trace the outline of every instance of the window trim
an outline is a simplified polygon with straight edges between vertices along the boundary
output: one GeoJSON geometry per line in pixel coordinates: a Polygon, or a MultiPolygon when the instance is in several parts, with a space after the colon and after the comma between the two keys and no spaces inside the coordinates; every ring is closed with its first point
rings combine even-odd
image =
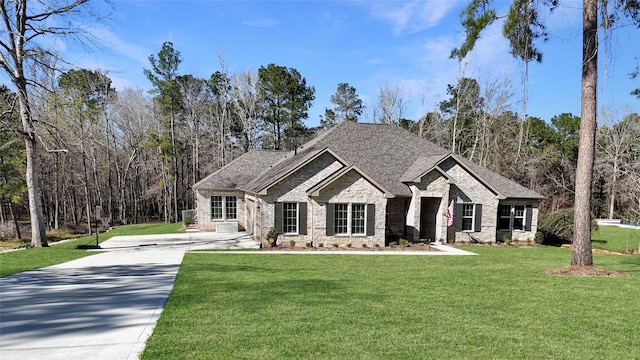
{"type": "Polygon", "coordinates": [[[350,223],[350,203],[334,203],[334,209],[333,228],[334,235],[341,236],[346,236],[350,235],[349,231],[350,223]],[[344,219],[341,215],[339,218],[338,214],[341,214],[344,213],[344,219]],[[344,224],[339,224],[339,221],[344,221],[344,224]],[[345,231],[339,231],[340,228],[344,228],[345,231]],[[338,209],[338,207],[343,207],[344,205],[344,209],[338,209]]]}
{"type": "Polygon", "coordinates": [[[282,229],[283,235],[299,235],[300,229],[300,206],[298,202],[282,202],[282,229]],[[291,206],[291,205],[295,206],[295,232],[287,232],[287,220],[288,218],[284,215],[291,209],[287,209],[287,206],[291,206]]]}
{"type": "MultiPolygon", "coordinates": [[[[221,195],[211,195],[210,199],[211,213],[210,215],[212,220],[225,220],[224,215],[224,197],[221,195]],[[214,202],[214,198],[220,198],[219,202],[220,206],[219,207],[219,211],[220,217],[214,217],[214,202]]],[[[217,204],[218,202],[217,200],[215,203],[217,204]]]]}
{"type": "Polygon", "coordinates": [[[476,204],[472,203],[464,203],[460,205],[462,205],[460,217],[461,217],[461,228],[463,232],[475,232],[475,222],[476,204]],[[470,228],[471,229],[465,229],[465,219],[471,219],[470,228]],[[465,213],[465,207],[471,207],[471,215],[466,216],[465,213]]]}
{"type": "Polygon", "coordinates": [[[498,209],[498,218],[497,231],[510,232],[514,231],[519,232],[530,231],[526,229],[528,229],[530,220],[529,212],[532,212],[532,207],[524,203],[508,203],[504,204],[499,204],[498,209]],[[500,208],[504,206],[504,207],[509,206],[509,226],[505,228],[500,227],[500,219],[505,219],[508,217],[500,215],[500,208]],[[522,225],[519,229],[515,227],[515,219],[522,219],[522,225]],[[516,207],[522,207],[522,216],[516,216],[516,207]]]}
{"type": "Polygon", "coordinates": [[[226,195],[224,199],[225,199],[224,206],[224,218],[227,220],[238,220],[238,203],[237,196],[235,195],[226,195]],[[229,204],[233,204],[233,209],[234,217],[230,217],[229,215],[229,211],[230,207],[229,204]],[[231,197],[234,200],[229,201],[231,197]]]}
{"type": "Polygon", "coordinates": [[[238,221],[238,195],[233,195],[222,194],[220,195],[210,195],[210,216],[211,220],[218,221],[238,221]],[[220,210],[220,217],[214,217],[214,198],[219,198],[220,210]],[[231,204],[232,202],[234,203],[235,213],[235,217],[232,218],[228,216],[229,210],[228,204],[231,204]],[[236,201],[230,201],[232,197],[236,201]]]}
{"type": "Polygon", "coordinates": [[[331,225],[333,231],[331,236],[352,236],[356,237],[363,236],[368,236],[368,230],[369,218],[368,214],[369,210],[368,204],[363,202],[338,202],[334,203],[330,203],[333,207],[333,213],[332,224],[326,224],[327,226],[331,225]],[[354,232],[354,212],[353,214],[354,205],[361,206],[363,211],[362,226],[362,232],[354,232]],[[343,210],[338,210],[338,206],[346,206],[344,211],[347,218],[339,218],[346,220],[344,227],[347,230],[344,232],[339,232],[338,223],[337,223],[339,219],[337,215],[343,210]]]}

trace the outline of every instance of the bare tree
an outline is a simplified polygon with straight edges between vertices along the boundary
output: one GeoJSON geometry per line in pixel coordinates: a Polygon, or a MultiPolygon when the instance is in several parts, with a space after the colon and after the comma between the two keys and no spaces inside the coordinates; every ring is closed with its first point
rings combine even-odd
{"type": "Polygon", "coordinates": [[[407,107],[407,101],[402,86],[398,84],[392,87],[386,82],[384,85],[380,87],[378,98],[378,102],[376,106],[373,110],[373,119],[375,123],[390,124],[398,124],[400,120],[404,117],[407,107]]]}
{"type": "Polygon", "coordinates": [[[48,64],[43,59],[55,56],[53,52],[43,48],[43,38],[63,37],[67,39],[75,38],[81,40],[89,41],[91,38],[82,27],[85,20],[100,20],[88,5],[88,0],[65,1],[59,0],[32,2],[26,0],[0,1],[0,11],[3,29],[0,33],[0,66],[7,74],[16,90],[23,130],[22,135],[25,141],[27,162],[26,173],[32,232],[31,246],[35,247],[48,246],[46,237],[37,166],[35,160],[38,152],[36,128],[30,109],[28,87],[39,84],[33,82],[26,71],[27,67],[48,64]]]}
{"type": "Polygon", "coordinates": [[[245,152],[259,147],[263,134],[264,129],[263,112],[263,100],[260,93],[258,84],[259,78],[256,72],[246,71],[232,75],[231,83],[232,91],[231,95],[234,112],[238,118],[241,125],[242,142],[245,152]]]}

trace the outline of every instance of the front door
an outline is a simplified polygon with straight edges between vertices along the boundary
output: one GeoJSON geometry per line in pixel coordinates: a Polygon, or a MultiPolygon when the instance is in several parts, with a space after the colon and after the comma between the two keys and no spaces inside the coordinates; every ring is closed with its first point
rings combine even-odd
{"type": "Polygon", "coordinates": [[[432,241],[436,241],[436,226],[437,214],[441,204],[442,198],[421,198],[420,227],[420,239],[432,241]]]}

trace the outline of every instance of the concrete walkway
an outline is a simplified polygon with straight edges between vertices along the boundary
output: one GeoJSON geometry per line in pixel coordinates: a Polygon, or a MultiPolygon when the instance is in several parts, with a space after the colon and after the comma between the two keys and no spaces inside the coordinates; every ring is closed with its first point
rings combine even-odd
{"type": "Polygon", "coordinates": [[[20,359],[109,360],[137,359],[153,329],[168,297],[185,252],[192,249],[236,249],[257,247],[256,243],[243,233],[229,234],[200,233],[188,234],[129,237],[115,237],[100,244],[105,252],[50,267],[22,273],[0,279],[0,360],[20,359]]]}
{"type": "MultiPolygon", "coordinates": [[[[173,286],[176,275],[186,251],[200,249],[237,249],[256,248],[257,244],[244,233],[221,234],[211,233],[182,234],[114,237],[102,243],[101,253],[54,266],[18,274],[0,279],[0,360],[22,359],[105,360],[130,360],[137,359],[154,327],[173,286]]],[[[475,255],[468,252],[446,246],[439,246],[440,252],[403,252],[402,255],[475,255]]],[[[398,252],[363,252],[359,254],[401,254],[398,252]]],[[[335,255],[338,252],[317,252],[335,255]]]]}

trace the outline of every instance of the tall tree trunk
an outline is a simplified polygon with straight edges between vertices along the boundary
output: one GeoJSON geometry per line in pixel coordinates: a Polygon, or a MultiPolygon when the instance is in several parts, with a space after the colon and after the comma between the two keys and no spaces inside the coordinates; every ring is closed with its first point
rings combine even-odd
{"type": "Polygon", "coordinates": [[[581,116],[580,134],[576,175],[574,218],[574,235],[571,265],[592,266],[593,264],[591,241],[591,187],[592,183],[595,146],[597,103],[597,80],[598,24],[597,20],[598,12],[598,0],[583,0],[583,52],[582,75],[581,116]]]}
{"type": "Polygon", "coordinates": [[[617,154],[615,155],[613,167],[612,178],[610,186],[610,194],[609,215],[609,219],[613,219],[614,217],[615,203],[617,183],[617,177],[619,169],[618,168],[618,158],[617,154]]]}

